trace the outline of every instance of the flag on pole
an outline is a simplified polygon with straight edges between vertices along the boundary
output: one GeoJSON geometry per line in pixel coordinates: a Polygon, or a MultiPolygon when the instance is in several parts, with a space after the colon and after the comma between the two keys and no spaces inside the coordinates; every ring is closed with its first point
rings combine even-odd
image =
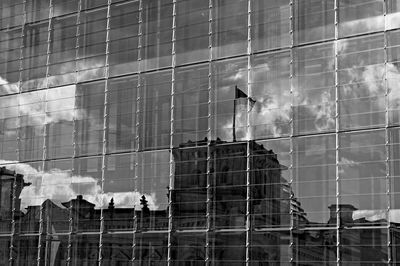
{"type": "Polygon", "coordinates": [[[250,106],[250,111],[253,108],[256,102],[256,100],[255,100],[250,97],[236,86],[235,87],[235,100],[241,98],[247,98],[249,102],[250,106]]]}
{"type": "MultiPolygon", "coordinates": [[[[247,111],[248,111],[251,111],[254,106],[256,102],[255,100],[250,97],[244,92],[237,87],[237,84],[235,87],[235,95],[233,113],[233,119],[232,117],[233,123],[232,130],[233,140],[235,143],[236,139],[236,123],[237,115],[239,118],[239,123],[243,115],[247,116],[247,111]],[[236,101],[239,99],[246,99],[246,102],[241,101],[239,104],[236,101]],[[248,110],[248,104],[251,108],[248,110]]],[[[246,122],[247,121],[247,117],[245,117],[246,122]]],[[[244,125],[240,125],[241,128],[244,125]]]]}
{"type": "Polygon", "coordinates": [[[236,86],[235,87],[235,99],[242,98],[248,98],[247,94],[246,94],[236,86]]]}

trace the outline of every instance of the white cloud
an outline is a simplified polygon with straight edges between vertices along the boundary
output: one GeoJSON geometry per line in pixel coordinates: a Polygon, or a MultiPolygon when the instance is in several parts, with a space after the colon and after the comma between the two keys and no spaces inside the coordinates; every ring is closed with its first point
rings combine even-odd
{"type": "Polygon", "coordinates": [[[399,223],[400,223],[400,209],[392,209],[387,212],[387,210],[380,209],[382,210],[359,210],[353,211],[352,217],[354,220],[364,218],[368,221],[372,222],[380,220],[388,220],[388,217],[390,222],[399,223]]]}
{"type": "Polygon", "coordinates": [[[235,82],[237,81],[246,80],[247,78],[247,72],[246,70],[248,69],[238,69],[236,73],[233,74],[235,75],[228,76],[226,80],[235,82]]]}
{"type": "Polygon", "coordinates": [[[362,32],[365,32],[379,30],[383,30],[384,24],[384,19],[383,15],[379,15],[377,16],[370,16],[365,18],[355,19],[347,21],[342,21],[339,25],[341,34],[346,35],[350,35],[362,32]]]}
{"type": "Polygon", "coordinates": [[[139,201],[142,195],[145,195],[150,209],[157,209],[158,207],[154,194],[143,194],[139,192],[113,192],[101,193],[101,186],[99,181],[93,177],[89,176],[80,176],[74,175],[69,171],[57,169],[52,169],[48,171],[38,170],[28,164],[2,160],[0,160],[0,165],[6,165],[7,169],[14,170],[20,174],[24,174],[24,181],[32,184],[24,188],[20,196],[21,200],[21,210],[29,206],[41,205],[47,198],[59,205],[63,202],[66,202],[77,197],[77,195],[83,195],[84,199],[96,205],[97,208],[103,207],[107,207],[111,198],[114,198],[115,208],[131,208],[140,204],[139,201]]]}
{"type": "Polygon", "coordinates": [[[386,215],[387,215],[386,211],[384,210],[356,210],[355,212],[354,210],[352,216],[353,220],[364,218],[369,221],[375,221],[383,219],[387,219],[386,215]]]}
{"type": "Polygon", "coordinates": [[[320,99],[322,104],[309,106],[309,109],[311,113],[315,115],[314,124],[317,130],[321,131],[334,128],[335,124],[335,117],[334,119],[333,115],[335,112],[335,104],[332,100],[330,94],[326,91],[321,94],[321,98],[320,99]]]}
{"type": "Polygon", "coordinates": [[[20,90],[18,90],[18,86],[15,84],[9,84],[9,82],[1,77],[0,78],[0,87],[2,92],[6,92],[1,94],[9,94],[16,93],[20,90]]]}
{"type": "MultiPolygon", "coordinates": [[[[287,133],[293,110],[292,109],[293,99],[295,99],[295,105],[300,106],[295,111],[305,113],[313,124],[316,130],[325,130],[334,128],[335,122],[335,104],[328,90],[318,94],[314,94],[312,99],[309,95],[300,95],[299,88],[293,87],[288,87],[288,76],[281,76],[281,73],[276,73],[266,62],[253,70],[251,77],[252,90],[258,94],[254,96],[250,95],[257,102],[251,110],[249,114],[251,126],[248,131],[246,125],[240,122],[247,121],[247,112],[246,108],[236,113],[236,134],[240,140],[254,139],[256,137],[272,136],[277,137],[287,133]],[[269,80],[264,77],[270,76],[274,78],[269,80]],[[267,72],[274,71],[271,73],[267,72]]],[[[231,135],[232,127],[232,119],[227,117],[225,122],[218,125],[223,128],[222,132],[218,137],[223,138],[231,135]]],[[[238,82],[237,78],[242,77],[242,83],[246,81],[243,69],[239,69],[227,79],[238,82]]]]}
{"type": "Polygon", "coordinates": [[[392,29],[399,28],[400,26],[400,12],[396,12],[394,13],[390,13],[386,14],[385,27],[388,31],[388,29],[392,29]]]}

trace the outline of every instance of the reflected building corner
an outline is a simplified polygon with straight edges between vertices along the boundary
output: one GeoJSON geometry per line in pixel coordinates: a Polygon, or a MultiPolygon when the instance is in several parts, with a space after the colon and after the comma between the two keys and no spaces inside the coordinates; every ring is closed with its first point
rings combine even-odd
{"type": "MultiPolygon", "coordinates": [[[[246,212],[247,204],[246,199],[249,192],[251,199],[249,209],[253,226],[271,227],[289,223],[288,217],[282,215],[289,212],[291,196],[291,190],[289,184],[281,175],[281,171],[288,168],[280,164],[275,153],[271,150],[266,149],[255,141],[245,142],[226,142],[218,138],[209,142],[207,139],[195,142],[189,141],[180,145],[172,150],[175,164],[174,187],[172,191],[172,199],[173,215],[176,219],[175,225],[177,229],[188,228],[205,228],[207,222],[205,218],[207,213],[211,216],[211,224],[217,228],[243,228],[246,224],[246,212]],[[207,196],[212,203],[207,207],[207,196]],[[249,154],[246,153],[249,144],[249,154]],[[248,175],[245,170],[249,170],[248,175]]],[[[299,206],[298,213],[302,213],[299,206]]]]}
{"type": "Polygon", "coordinates": [[[24,187],[31,185],[30,183],[25,183],[24,176],[13,171],[6,169],[6,167],[0,167],[0,213],[1,227],[5,226],[8,228],[2,228],[0,232],[5,232],[9,231],[10,222],[13,218],[13,216],[17,218],[21,216],[22,214],[20,210],[21,205],[21,201],[20,196],[22,191],[24,187]]]}

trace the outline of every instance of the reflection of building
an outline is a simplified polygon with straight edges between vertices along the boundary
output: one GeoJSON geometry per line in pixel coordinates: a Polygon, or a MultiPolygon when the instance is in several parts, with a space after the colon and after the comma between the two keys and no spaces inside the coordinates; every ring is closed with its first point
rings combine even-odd
{"type": "MultiPolygon", "coordinates": [[[[168,221],[166,211],[151,211],[146,212],[132,208],[114,208],[114,199],[111,199],[108,207],[103,209],[95,209],[95,205],[86,200],[79,194],[78,197],[62,204],[63,208],[55,204],[51,200],[47,200],[40,206],[29,206],[26,212],[17,222],[19,232],[24,233],[38,231],[41,219],[44,225],[43,234],[50,235],[46,241],[50,241],[51,245],[46,246],[46,255],[48,260],[56,263],[55,265],[66,263],[68,259],[68,246],[71,245],[71,256],[75,258],[75,263],[92,265],[97,259],[99,247],[100,216],[104,218],[103,243],[105,256],[110,261],[124,263],[130,260],[132,253],[131,247],[132,243],[132,230],[143,233],[139,238],[141,243],[138,243],[137,256],[144,260],[149,259],[157,253],[162,254],[163,260],[166,255],[165,248],[167,244],[166,240],[151,234],[145,234],[146,231],[164,230],[168,228],[168,221]],[[121,229],[125,229],[125,235],[114,234],[121,229]],[[148,248],[149,243],[159,243],[152,247],[150,252],[148,248]],[[68,231],[74,232],[74,237],[68,237],[68,231]],[[140,248],[141,244],[145,248],[140,248]]],[[[27,263],[31,257],[35,256],[37,250],[25,248],[32,244],[32,238],[28,238],[19,240],[15,255],[21,263],[27,263]]]]}
{"type": "MultiPolygon", "coordinates": [[[[218,139],[207,146],[207,140],[182,144],[173,151],[175,162],[174,188],[172,192],[172,212],[175,230],[183,230],[191,228],[206,229],[235,229],[238,233],[231,235],[218,235],[212,238],[213,247],[223,246],[230,241],[232,245],[240,246],[245,228],[275,228],[283,226],[290,227],[290,212],[292,208],[299,223],[307,221],[299,203],[295,198],[288,182],[282,177],[281,171],[288,169],[279,163],[276,154],[253,141],[249,143],[243,142],[235,142],[229,143],[218,139]],[[249,154],[246,152],[249,144],[249,154]],[[249,175],[245,172],[249,170],[249,175]]],[[[279,242],[288,238],[273,234],[267,234],[268,236],[260,239],[254,238],[254,245],[267,246],[271,250],[259,249],[254,249],[251,256],[258,258],[273,257],[277,260],[288,255],[287,251],[279,249],[279,242]]],[[[231,257],[239,259],[244,256],[244,249],[227,249],[214,254],[215,259],[221,260],[231,257]]]]}
{"type": "MultiPolygon", "coordinates": [[[[172,219],[174,223],[172,242],[173,246],[171,257],[185,261],[200,262],[204,260],[207,253],[196,234],[188,236],[185,227],[204,229],[208,226],[212,229],[209,236],[213,249],[213,261],[222,261],[230,259],[241,260],[246,256],[241,245],[246,237],[246,227],[251,226],[251,255],[254,262],[258,261],[262,266],[265,261],[276,262],[292,257],[302,265],[319,265],[324,262],[328,265],[336,260],[338,237],[335,230],[299,230],[295,228],[307,222],[306,215],[291,191],[290,187],[280,174],[284,168],[276,158],[274,153],[254,143],[252,155],[259,156],[252,162],[255,167],[250,186],[245,182],[237,184],[233,182],[231,174],[240,172],[248,157],[242,152],[243,143],[232,143],[220,142],[221,147],[213,147],[212,170],[209,175],[200,171],[204,166],[194,164],[186,159],[195,156],[201,161],[203,147],[187,144],[185,152],[173,153],[176,159],[175,188],[172,195],[172,219]],[[199,208],[195,201],[204,198],[203,193],[218,191],[221,186],[221,193],[216,195],[210,207],[199,208]],[[250,224],[246,224],[246,216],[241,213],[248,207],[240,205],[241,193],[246,195],[249,190],[253,204],[250,208],[250,224]],[[270,230],[278,223],[283,224],[291,212],[297,222],[292,230],[270,230]],[[213,183],[204,191],[197,191],[198,187],[190,188],[194,181],[198,184],[213,183]],[[176,204],[187,202],[192,203],[176,209],[176,204]],[[291,249],[289,243],[290,237],[295,240],[291,249]],[[204,220],[208,212],[212,213],[209,217],[210,221],[204,220]],[[225,208],[218,209],[221,201],[225,208]]],[[[80,196],[59,206],[47,199],[41,206],[29,206],[25,213],[15,210],[16,231],[22,235],[15,240],[12,254],[22,265],[37,255],[37,250],[27,248],[41,241],[46,247],[42,256],[55,265],[64,265],[73,257],[75,262],[90,264],[96,262],[99,255],[99,235],[101,216],[104,222],[102,234],[103,241],[102,250],[104,261],[124,264],[130,261],[133,253],[136,259],[143,262],[151,262],[155,265],[165,265],[168,254],[168,239],[164,233],[168,228],[168,210],[151,210],[147,207],[145,197],[142,198],[142,207],[139,211],[132,208],[116,208],[114,199],[110,199],[108,208],[100,209],[80,196]],[[47,235],[46,239],[23,236],[39,230],[40,220],[42,224],[42,234],[47,235]],[[135,247],[132,251],[132,232],[135,232],[135,247]],[[114,234],[123,228],[126,234],[114,234]],[[68,236],[68,232],[74,232],[73,236],[68,236]]],[[[338,210],[342,227],[339,230],[339,241],[344,245],[339,247],[339,257],[349,261],[356,257],[368,261],[384,261],[388,254],[384,247],[387,230],[378,226],[382,221],[369,221],[364,218],[358,219],[353,218],[357,209],[349,204],[329,206],[331,216],[328,223],[336,223],[338,210]]],[[[15,177],[16,203],[24,185],[23,176],[2,168],[4,184],[10,185],[7,177],[15,177]]],[[[3,188],[1,206],[6,206],[14,190],[3,188]]],[[[391,235],[393,242],[398,242],[400,234],[393,231],[391,235]]]]}
{"type": "Polygon", "coordinates": [[[175,162],[174,189],[172,193],[173,213],[176,223],[176,229],[197,227],[202,228],[206,227],[206,214],[209,213],[212,226],[219,228],[243,228],[246,224],[246,215],[247,207],[246,198],[250,196],[251,202],[249,210],[253,226],[260,227],[273,227],[289,223],[288,216],[290,205],[291,191],[288,190],[287,181],[281,177],[281,172],[285,167],[280,165],[275,154],[255,142],[250,142],[250,155],[246,153],[248,144],[244,142],[232,143],[225,142],[218,139],[207,146],[207,141],[193,142],[186,143],[173,150],[175,162]],[[212,203],[207,207],[207,200],[208,194],[212,203]],[[250,173],[247,177],[246,170],[249,163],[250,173]]]}
{"type": "Polygon", "coordinates": [[[0,169],[0,228],[0,232],[6,232],[10,230],[11,222],[13,215],[13,209],[17,210],[14,214],[16,218],[20,215],[19,211],[21,202],[20,197],[23,187],[31,185],[29,183],[25,183],[23,179],[23,175],[14,172],[9,170],[2,166],[0,169]]]}

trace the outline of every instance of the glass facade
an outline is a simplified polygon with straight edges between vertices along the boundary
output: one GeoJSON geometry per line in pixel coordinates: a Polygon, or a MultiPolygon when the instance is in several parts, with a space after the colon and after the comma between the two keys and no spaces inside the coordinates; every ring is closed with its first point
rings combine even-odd
{"type": "Polygon", "coordinates": [[[395,0],[0,0],[0,265],[183,265],[400,265],[400,1],[395,0]]]}

